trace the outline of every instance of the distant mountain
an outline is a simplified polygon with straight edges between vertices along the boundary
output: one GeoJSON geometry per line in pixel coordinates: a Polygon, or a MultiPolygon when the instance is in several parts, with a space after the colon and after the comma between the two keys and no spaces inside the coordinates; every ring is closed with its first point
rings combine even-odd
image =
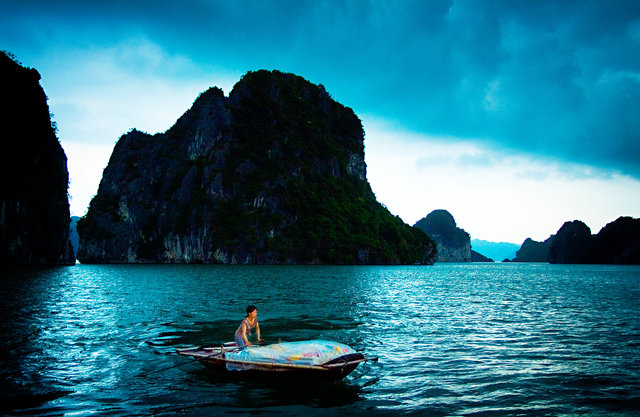
{"type": "Polygon", "coordinates": [[[71,219],[70,228],[70,232],[69,236],[71,244],[73,248],[74,258],[77,254],[77,253],[79,245],[79,236],[77,232],[77,223],[80,218],[79,216],[72,216],[71,219]]]}
{"type": "Polygon", "coordinates": [[[425,233],[406,224],[377,201],[366,178],[364,151],[364,131],[360,120],[351,109],[335,101],[324,88],[293,74],[262,70],[246,73],[227,96],[218,88],[211,88],[200,95],[189,110],[166,132],[154,136],[133,129],[118,140],[86,216],[77,223],[80,240],[78,259],[84,263],[215,263],[238,264],[429,264],[434,262],[435,244],[425,233]]]}
{"type": "Polygon", "coordinates": [[[510,260],[516,257],[516,252],[520,247],[520,245],[514,243],[500,242],[493,242],[476,239],[471,239],[471,245],[472,249],[483,255],[492,259],[498,262],[500,262],[506,259],[510,260]]]}
{"type": "Polygon", "coordinates": [[[441,262],[471,262],[471,250],[470,237],[468,233],[462,229],[457,227],[454,217],[446,210],[434,210],[425,217],[417,222],[414,227],[423,231],[436,241],[438,251],[436,257],[436,261],[441,262]]]}
{"type": "Polygon", "coordinates": [[[68,184],[67,158],[57,138],[55,125],[52,121],[45,93],[39,82],[41,76],[36,69],[23,67],[11,54],[0,52],[0,104],[2,108],[0,115],[0,123],[2,127],[0,161],[0,264],[31,264],[46,265],[72,264],[74,260],[69,238],[69,226],[70,216],[67,192],[68,184]]]}

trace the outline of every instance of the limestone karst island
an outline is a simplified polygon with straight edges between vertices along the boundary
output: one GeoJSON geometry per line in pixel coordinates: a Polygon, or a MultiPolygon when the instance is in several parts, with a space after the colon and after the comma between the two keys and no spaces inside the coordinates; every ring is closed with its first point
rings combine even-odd
{"type": "Polygon", "coordinates": [[[296,75],[264,70],[245,74],[226,98],[220,89],[211,88],[200,95],[189,110],[168,131],[153,136],[134,130],[121,137],[117,143],[87,215],[78,222],[80,245],[77,257],[82,263],[142,263],[373,264],[429,264],[434,262],[435,244],[425,233],[406,224],[377,202],[366,177],[363,124],[352,110],[334,101],[321,85],[314,85],[296,75]]]}

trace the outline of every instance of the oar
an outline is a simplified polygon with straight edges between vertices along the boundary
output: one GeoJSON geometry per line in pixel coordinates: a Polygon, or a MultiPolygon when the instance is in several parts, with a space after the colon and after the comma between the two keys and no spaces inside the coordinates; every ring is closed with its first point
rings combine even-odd
{"type": "Polygon", "coordinates": [[[144,377],[146,377],[152,374],[153,374],[166,371],[175,368],[191,363],[207,358],[216,354],[217,353],[212,353],[212,354],[205,356],[196,358],[180,364],[161,369],[152,371],[142,375],[144,377]]]}

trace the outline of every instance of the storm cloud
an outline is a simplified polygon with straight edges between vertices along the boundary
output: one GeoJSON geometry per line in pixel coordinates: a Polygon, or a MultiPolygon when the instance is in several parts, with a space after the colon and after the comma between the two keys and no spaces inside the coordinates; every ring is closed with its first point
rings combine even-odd
{"type": "Polygon", "coordinates": [[[106,48],[141,37],[170,54],[182,56],[198,65],[240,73],[261,68],[287,70],[324,85],[333,96],[360,114],[369,114],[395,122],[414,132],[475,142],[502,151],[545,156],[585,164],[640,177],[640,1],[483,1],[479,0],[421,1],[218,1],[101,1],[91,2],[59,1],[28,1],[0,6],[0,47],[22,57],[21,51],[44,52],[51,48],[106,48]]]}

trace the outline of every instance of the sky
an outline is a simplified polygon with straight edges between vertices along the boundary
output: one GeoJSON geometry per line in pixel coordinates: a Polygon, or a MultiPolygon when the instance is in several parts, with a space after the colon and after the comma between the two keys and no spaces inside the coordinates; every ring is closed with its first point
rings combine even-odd
{"type": "Polygon", "coordinates": [[[150,133],[165,132],[191,105],[200,92],[217,85],[227,94],[245,72],[261,69],[288,71],[324,86],[335,100],[353,109],[363,122],[368,179],[378,200],[411,226],[436,208],[448,210],[473,239],[521,244],[527,237],[542,241],[558,231],[564,222],[579,219],[595,233],[620,216],[640,217],[640,2],[636,0],[499,0],[341,1],[303,0],[67,1],[0,1],[0,49],[12,53],[24,65],[38,69],[69,165],[71,215],[84,216],[118,137],[134,128],[150,133]]]}

